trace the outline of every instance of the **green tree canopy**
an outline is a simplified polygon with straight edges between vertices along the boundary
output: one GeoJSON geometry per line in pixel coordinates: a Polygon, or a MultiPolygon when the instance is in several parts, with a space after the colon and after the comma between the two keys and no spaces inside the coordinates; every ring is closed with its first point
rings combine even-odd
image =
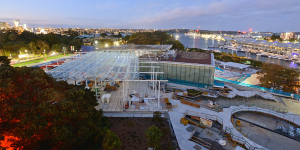
{"type": "Polygon", "coordinates": [[[69,44],[70,46],[74,46],[75,48],[75,50],[79,50],[83,44],[83,43],[82,39],[74,39],[70,41],[69,44]]]}
{"type": "Polygon", "coordinates": [[[260,82],[263,87],[270,88],[277,90],[279,90],[282,86],[283,90],[282,88],[283,91],[288,92],[295,93],[295,89],[300,86],[298,84],[297,86],[298,77],[299,79],[299,74],[295,69],[286,67],[281,65],[275,64],[265,63],[260,71],[257,72],[258,75],[257,80],[258,78],[260,82]]]}
{"type": "Polygon", "coordinates": [[[10,35],[9,33],[9,38],[13,43],[17,38],[17,36],[15,34],[11,33],[10,35]]]}
{"type": "Polygon", "coordinates": [[[0,135],[6,137],[10,136],[16,137],[11,146],[15,149],[45,150],[52,149],[95,149],[91,147],[97,145],[98,149],[102,144],[102,140],[108,128],[108,120],[102,115],[102,111],[97,111],[94,107],[98,105],[93,92],[85,89],[81,86],[71,85],[64,81],[57,81],[39,68],[29,68],[25,67],[19,68],[13,68],[5,65],[0,67],[0,120],[1,124],[0,129],[0,135]]]}
{"type": "Polygon", "coordinates": [[[278,35],[273,34],[271,37],[272,40],[280,39],[280,36],[278,35]]]}
{"type": "Polygon", "coordinates": [[[157,126],[153,125],[147,129],[145,133],[147,140],[148,146],[153,148],[157,148],[160,147],[161,143],[160,141],[162,136],[163,136],[162,132],[157,126]]]}
{"type": "Polygon", "coordinates": [[[131,34],[129,38],[125,36],[124,40],[125,39],[130,44],[142,44],[140,45],[147,44],[154,45],[167,44],[171,44],[174,46],[171,48],[175,49],[184,50],[184,46],[183,45],[180,41],[174,39],[176,38],[170,34],[165,33],[167,32],[146,32],[140,33],[142,32],[136,32],[138,33],[131,34]]]}
{"type": "MultiPolygon", "coordinates": [[[[4,66],[9,66],[11,61],[10,62],[10,58],[9,60],[7,56],[0,56],[0,66],[6,65],[4,66]]],[[[0,100],[1,100],[1,99],[0,98],[0,100]]],[[[0,119],[0,121],[1,121],[1,120],[0,119]]]]}
{"type": "Polygon", "coordinates": [[[108,36],[106,33],[101,33],[100,35],[103,37],[108,36]]]}
{"type": "Polygon", "coordinates": [[[27,50],[28,53],[28,48],[26,47],[21,47],[19,50],[21,54],[25,54],[27,50]]]}
{"type": "Polygon", "coordinates": [[[115,148],[118,149],[120,149],[121,145],[121,141],[117,135],[113,132],[109,130],[108,131],[105,136],[103,142],[103,146],[104,150],[111,150],[115,148]]]}
{"type": "Polygon", "coordinates": [[[63,44],[53,44],[51,49],[55,51],[56,52],[60,52],[63,48],[63,44]]]}
{"type": "Polygon", "coordinates": [[[39,47],[38,52],[39,53],[43,53],[44,51],[47,52],[47,50],[51,49],[49,48],[49,44],[47,42],[40,40],[38,41],[37,41],[36,45],[38,49],[39,47]]]}

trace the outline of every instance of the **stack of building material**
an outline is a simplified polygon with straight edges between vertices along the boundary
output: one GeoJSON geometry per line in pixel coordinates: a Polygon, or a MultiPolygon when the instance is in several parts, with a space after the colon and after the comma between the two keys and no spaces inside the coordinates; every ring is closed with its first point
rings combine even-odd
{"type": "Polygon", "coordinates": [[[182,99],[181,102],[181,103],[192,106],[198,108],[200,108],[200,105],[198,104],[193,103],[182,99]]]}

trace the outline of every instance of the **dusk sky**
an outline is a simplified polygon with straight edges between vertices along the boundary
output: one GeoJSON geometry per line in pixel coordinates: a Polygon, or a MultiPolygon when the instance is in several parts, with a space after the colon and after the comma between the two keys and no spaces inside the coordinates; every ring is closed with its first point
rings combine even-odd
{"type": "Polygon", "coordinates": [[[0,21],[8,22],[12,25],[14,20],[20,18],[21,24],[25,23],[31,27],[61,27],[65,28],[72,27],[100,28],[145,29],[145,28],[156,29],[182,28],[189,29],[198,29],[200,25],[201,30],[237,30],[245,31],[251,28],[255,31],[286,32],[287,31],[300,31],[300,0],[121,0],[56,0],[30,0],[26,1],[22,0],[1,0],[0,9],[0,21]]]}

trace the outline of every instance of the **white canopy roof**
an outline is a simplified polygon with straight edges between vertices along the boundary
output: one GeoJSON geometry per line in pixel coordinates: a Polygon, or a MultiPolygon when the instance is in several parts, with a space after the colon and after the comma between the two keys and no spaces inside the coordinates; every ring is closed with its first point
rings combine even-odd
{"type": "Polygon", "coordinates": [[[52,75],[55,78],[62,79],[60,80],[73,79],[75,80],[80,79],[103,80],[116,81],[133,80],[138,78],[138,60],[139,54],[136,52],[120,51],[110,52],[98,51],[90,52],[74,60],[65,63],[58,67],[51,70],[47,73],[52,75]]]}
{"type": "Polygon", "coordinates": [[[240,69],[248,68],[250,65],[241,64],[232,62],[221,62],[221,64],[223,64],[225,66],[229,66],[237,68],[242,68],[240,69]]]}

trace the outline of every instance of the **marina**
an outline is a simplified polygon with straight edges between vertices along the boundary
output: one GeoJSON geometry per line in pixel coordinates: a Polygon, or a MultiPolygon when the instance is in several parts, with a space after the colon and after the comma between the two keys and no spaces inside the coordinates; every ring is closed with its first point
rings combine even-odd
{"type": "MultiPolygon", "coordinates": [[[[244,57],[246,57],[250,59],[271,63],[277,64],[293,68],[300,68],[299,63],[300,65],[300,60],[298,60],[298,51],[294,51],[288,53],[291,50],[290,48],[284,49],[276,53],[275,51],[277,51],[276,45],[281,45],[281,43],[279,44],[275,44],[274,43],[273,48],[268,48],[267,46],[263,46],[259,47],[258,45],[252,44],[248,44],[248,46],[245,44],[239,43],[240,48],[235,48],[231,46],[225,45],[223,40],[218,40],[207,38],[195,37],[186,35],[183,33],[176,33],[175,36],[178,36],[178,40],[186,47],[191,48],[199,48],[205,50],[209,50],[217,52],[221,52],[232,53],[236,52],[237,56],[244,57]],[[293,58],[291,57],[286,56],[287,53],[289,54],[294,54],[293,58]],[[263,47],[266,49],[261,49],[263,47]],[[282,55],[280,54],[286,54],[284,55],[280,56],[282,55]]],[[[255,42],[259,44],[261,43],[255,42]]]]}

